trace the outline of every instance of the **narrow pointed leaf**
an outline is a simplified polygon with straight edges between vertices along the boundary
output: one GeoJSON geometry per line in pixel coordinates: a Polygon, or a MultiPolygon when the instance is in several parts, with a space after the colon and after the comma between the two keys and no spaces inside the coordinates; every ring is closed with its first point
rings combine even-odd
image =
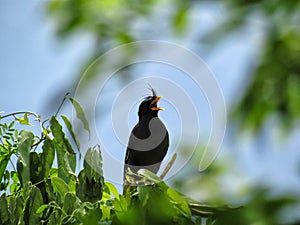
{"type": "Polygon", "coordinates": [[[58,176],[68,183],[70,179],[69,176],[68,172],[68,168],[66,168],[66,163],[65,165],[64,158],[66,153],[75,154],[73,150],[62,129],[62,127],[56,119],[55,117],[52,117],[50,121],[50,127],[53,134],[54,138],[53,140],[57,156],[58,172],[58,176]]]}
{"type": "Polygon", "coordinates": [[[18,172],[19,178],[23,186],[29,182],[30,178],[30,152],[33,141],[34,136],[32,132],[27,130],[22,130],[18,139],[18,144],[17,148],[19,155],[18,162],[17,167],[18,165],[18,172]]]}
{"type": "Polygon", "coordinates": [[[49,174],[53,164],[55,152],[54,145],[51,139],[47,136],[44,142],[43,149],[43,151],[40,156],[40,164],[41,166],[39,168],[39,177],[44,178],[48,177],[49,174]]]}
{"type": "Polygon", "coordinates": [[[62,115],[63,116],[61,116],[71,136],[79,151],[80,149],[80,145],[79,141],[76,136],[73,130],[72,125],[71,123],[67,117],[62,115]]]}
{"type": "Polygon", "coordinates": [[[5,156],[4,157],[0,157],[0,181],[1,181],[7,166],[8,162],[9,162],[9,158],[5,156]]]}
{"type": "Polygon", "coordinates": [[[84,111],[80,105],[75,99],[71,98],[69,98],[69,99],[73,105],[75,109],[77,118],[81,121],[83,125],[85,130],[87,130],[89,134],[89,138],[91,134],[90,131],[88,120],[86,118],[84,111]]]}

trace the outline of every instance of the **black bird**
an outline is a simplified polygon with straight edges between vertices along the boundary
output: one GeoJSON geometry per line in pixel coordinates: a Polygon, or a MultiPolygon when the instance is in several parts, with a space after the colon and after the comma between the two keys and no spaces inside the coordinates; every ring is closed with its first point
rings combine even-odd
{"type": "MultiPolygon", "coordinates": [[[[167,130],[165,126],[162,121],[158,117],[158,111],[165,109],[157,106],[157,102],[161,99],[161,96],[158,96],[153,88],[151,88],[152,96],[149,96],[144,99],[139,106],[138,114],[139,118],[138,122],[133,129],[130,135],[125,158],[124,173],[124,182],[123,191],[126,192],[125,188],[126,189],[130,184],[136,186],[132,183],[132,179],[128,180],[128,167],[133,173],[137,173],[141,169],[147,169],[154,173],[157,173],[160,167],[161,163],[165,156],[167,152],[169,145],[169,135],[167,130]]],[[[136,182],[137,177],[133,176],[129,176],[136,182]]]]}

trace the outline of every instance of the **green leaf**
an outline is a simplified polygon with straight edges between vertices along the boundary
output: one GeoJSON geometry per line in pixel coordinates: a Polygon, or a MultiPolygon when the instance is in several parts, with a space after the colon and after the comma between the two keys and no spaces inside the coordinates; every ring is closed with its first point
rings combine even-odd
{"type": "Polygon", "coordinates": [[[145,176],[146,178],[155,183],[158,183],[163,182],[162,179],[152,172],[146,169],[140,169],[138,172],[138,174],[145,176]]]}
{"type": "Polygon", "coordinates": [[[76,154],[75,153],[71,145],[66,137],[64,132],[63,131],[62,127],[54,116],[53,116],[50,121],[50,127],[54,137],[54,142],[58,145],[57,147],[61,149],[63,152],[67,152],[72,154],[76,154]]]}
{"type": "Polygon", "coordinates": [[[66,116],[63,115],[61,116],[70,134],[78,149],[79,151],[80,149],[80,145],[79,141],[76,136],[73,130],[71,122],[69,120],[66,116]]]}
{"type": "Polygon", "coordinates": [[[100,150],[98,145],[97,145],[92,148],[89,148],[85,155],[84,162],[84,169],[79,172],[78,178],[79,182],[77,183],[76,184],[76,194],[81,201],[84,201],[95,202],[101,199],[102,197],[104,186],[104,181],[102,167],[102,158],[100,150]]]}
{"type": "Polygon", "coordinates": [[[146,185],[141,185],[143,186],[138,186],[138,195],[139,199],[141,202],[142,206],[145,206],[147,204],[149,197],[149,191],[151,187],[146,185]]]}
{"type": "Polygon", "coordinates": [[[166,192],[169,198],[171,198],[174,202],[174,204],[178,206],[181,211],[188,216],[191,216],[191,212],[187,202],[186,201],[183,196],[173,189],[169,187],[166,192]]]}
{"type": "Polygon", "coordinates": [[[36,183],[40,182],[42,178],[40,179],[38,175],[38,170],[40,162],[38,153],[36,152],[30,152],[30,179],[31,183],[35,184],[36,183]]]}
{"type": "Polygon", "coordinates": [[[70,174],[76,175],[74,173],[76,169],[76,156],[77,155],[73,154],[66,153],[64,157],[64,166],[70,174]]]}
{"type": "Polygon", "coordinates": [[[81,170],[78,176],[78,180],[79,180],[76,184],[76,194],[81,201],[85,202],[87,201],[92,202],[96,202],[100,200],[101,200],[103,192],[103,178],[101,178],[97,180],[93,179],[90,182],[87,178],[85,174],[85,170],[81,170]]]}
{"type": "Polygon", "coordinates": [[[55,152],[54,145],[51,139],[50,139],[47,135],[43,145],[43,150],[41,154],[40,155],[40,162],[39,173],[39,177],[43,179],[44,178],[48,177],[53,164],[55,152]]]}
{"type": "Polygon", "coordinates": [[[24,220],[25,224],[38,224],[40,219],[40,215],[37,212],[37,211],[43,203],[43,200],[42,195],[39,189],[40,188],[34,187],[36,186],[31,186],[30,188],[30,192],[29,197],[26,202],[26,204],[24,212],[24,220]]]}
{"type": "Polygon", "coordinates": [[[11,171],[11,179],[13,182],[10,186],[10,192],[14,194],[18,189],[18,188],[20,185],[18,175],[19,174],[15,171],[11,171]]]}
{"type": "Polygon", "coordinates": [[[68,170],[64,161],[65,160],[64,158],[66,153],[75,154],[75,153],[65,135],[62,129],[62,127],[59,123],[54,116],[53,116],[50,121],[50,127],[53,134],[54,138],[53,140],[57,156],[58,170],[58,176],[68,183],[70,179],[69,177],[68,170]]]}
{"type": "Polygon", "coordinates": [[[108,187],[108,188],[111,194],[112,193],[114,195],[117,200],[121,200],[119,198],[119,194],[117,189],[113,184],[109,182],[105,182],[105,186],[108,187]]]}
{"type": "Polygon", "coordinates": [[[5,157],[0,157],[0,181],[1,181],[4,174],[6,168],[9,161],[9,158],[8,158],[4,156],[5,157]]]}
{"type": "Polygon", "coordinates": [[[59,177],[52,177],[51,180],[53,186],[57,192],[61,195],[62,199],[64,199],[65,194],[70,191],[68,186],[64,181],[64,180],[59,177]]]}
{"type": "Polygon", "coordinates": [[[115,211],[122,212],[124,212],[128,210],[128,204],[124,196],[122,195],[121,194],[119,200],[114,201],[114,205],[115,211]]]}
{"type": "Polygon", "coordinates": [[[29,123],[28,114],[29,113],[25,113],[24,116],[25,117],[16,117],[16,119],[19,123],[23,125],[27,125],[31,126],[33,125],[29,123]]]}
{"type": "Polygon", "coordinates": [[[49,219],[49,223],[48,221],[47,225],[54,225],[61,224],[61,214],[60,210],[59,210],[55,208],[54,208],[53,212],[50,214],[49,219]]]}
{"type": "Polygon", "coordinates": [[[2,194],[0,198],[0,224],[8,224],[10,217],[11,216],[8,210],[8,206],[6,198],[6,195],[4,194],[2,194]]]}
{"type": "Polygon", "coordinates": [[[100,208],[102,212],[102,218],[100,219],[105,220],[106,220],[110,219],[111,215],[111,208],[108,206],[104,205],[100,205],[100,208]]]}
{"type": "Polygon", "coordinates": [[[43,204],[45,205],[41,205],[37,210],[36,213],[38,214],[42,213],[45,209],[49,207],[49,205],[47,204],[43,204]]]}
{"type": "Polygon", "coordinates": [[[10,221],[11,224],[21,224],[21,222],[23,218],[24,212],[24,201],[19,196],[17,197],[12,195],[7,198],[8,202],[8,204],[10,215],[12,215],[14,216],[11,216],[10,221]]]}
{"type": "Polygon", "coordinates": [[[30,158],[29,154],[30,154],[31,147],[33,143],[34,134],[30,131],[26,130],[22,130],[19,135],[18,140],[17,150],[19,154],[18,163],[17,163],[19,179],[21,183],[23,186],[29,182],[30,178],[30,158]]]}
{"type": "Polygon", "coordinates": [[[80,105],[75,99],[71,98],[69,98],[69,99],[73,105],[73,106],[75,109],[77,118],[83,123],[84,129],[88,131],[89,134],[89,138],[91,136],[88,120],[86,118],[84,111],[80,105]]]}
{"type": "Polygon", "coordinates": [[[65,195],[63,208],[64,212],[65,212],[69,215],[71,215],[76,208],[76,202],[78,201],[76,195],[72,194],[74,193],[68,192],[65,195]]]}
{"type": "Polygon", "coordinates": [[[92,148],[89,148],[86,153],[84,159],[84,164],[85,174],[90,183],[93,178],[96,182],[96,180],[103,179],[102,160],[101,152],[100,149],[99,145],[97,145],[92,148]]]}

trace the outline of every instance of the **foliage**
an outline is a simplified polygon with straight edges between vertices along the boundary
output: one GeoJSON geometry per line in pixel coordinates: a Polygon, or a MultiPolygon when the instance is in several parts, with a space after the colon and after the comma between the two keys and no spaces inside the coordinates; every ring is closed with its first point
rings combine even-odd
{"type": "MultiPolygon", "coordinates": [[[[137,176],[149,181],[149,185],[135,187],[125,195],[119,194],[117,188],[111,183],[105,182],[102,169],[102,160],[100,146],[95,146],[88,149],[84,158],[83,168],[77,175],[75,170],[77,161],[75,148],[80,149],[80,145],[73,130],[72,125],[66,116],[53,116],[48,120],[41,122],[40,117],[32,112],[17,112],[1,116],[0,135],[1,159],[0,163],[1,173],[0,224],[100,224],[201,224],[206,220],[206,224],[213,224],[212,221],[217,221],[214,215],[221,210],[230,211],[234,210],[227,207],[218,208],[206,205],[189,199],[164,183],[159,177],[146,170],[141,170],[137,176]],[[41,128],[40,136],[34,134],[31,130],[25,129],[18,130],[16,123],[31,127],[29,116],[33,116],[41,128]],[[60,118],[65,124],[70,136],[74,141],[74,147],[69,141],[60,122],[60,118]],[[16,167],[10,158],[17,156],[16,167]],[[11,170],[7,167],[10,161],[14,169],[11,170]],[[16,115],[24,116],[20,118],[16,115]]],[[[80,106],[74,99],[70,99],[80,116],[88,132],[89,128],[84,113],[80,106]]]]}
{"type": "MultiPolygon", "coordinates": [[[[96,39],[94,51],[84,68],[91,64],[92,60],[107,50],[121,43],[125,43],[147,39],[153,39],[149,34],[163,32],[151,23],[151,19],[158,9],[168,4],[169,8],[161,19],[164,20],[166,26],[172,31],[172,35],[185,35],[188,28],[196,29],[195,24],[190,24],[189,13],[196,8],[204,8],[216,3],[226,9],[227,14],[222,17],[222,22],[203,37],[199,37],[200,44],[205,45],[207,49],[213,49],[217,43],[234,33],[252,32],[246,28],[259,24],[262,25],[263,40],[254,64],[249,65],[249,70],[245,72],[249,77],[249,83],[238,100],[237,106],[233,111],[232,116],[242,126],[257,132],[268,118],[275,115],[286,129],[293,127],[294,122],[299,120],[300,110],[300,67],[299,58],[300,46],[299,42],[300,36],[299,27],[300,1],[270,1],[254,0],[250,1],[216,0],[208,2],[194,1],[184,1],[180,0],[171,2],[161,0],[137,1],[127,0],[123,1],[117,0],[113,1],[105,0],[101,1],[95,0],[91,1],[73,0],[62,1],[55,0],[48,3],[48,12],[57,22],[58,33],[62,37],[72,34],[76,31],[81,30],[89,32],[96,39]],[[144,25],[143,29],[136,31],[136,21],[140,21],[144,25]],[[257,20],[261,23],[251,23],[257,20]]],[[[96,75],[91,70],[88,79],[96,75]]],[[[162,37],[153,37],[157,39],[162,37]]]]}
{"type": "Polygon", "coordinates": [[[247,80],[249,84],[245,88],[239,101],[232,113],[233,118],[244,128],[250,129],[253,131],[257,131],[261,128],[265,121],[272,116],[279,120],[283,128],[293,128],[294,124],[300,119],[300,65],[299,61],[300,53],[300,45],[299,41],[300,37],[299,27],[300,1],[264,1],[260,0],[248,1],[235,1],[231,0],[225,1],[215,0],[215,2],[223,2],[227,8],[229,13],[225,20],[210,33],[205,38],[207,45],[215,45],[217,41],[223,40],[233,33],[251,32],[254,25],[260,25],[256,29],[260,31],[263,35],[262,41],[255,63],[249,64],[250,69],[245,73],[250,76],[247,80]]]}

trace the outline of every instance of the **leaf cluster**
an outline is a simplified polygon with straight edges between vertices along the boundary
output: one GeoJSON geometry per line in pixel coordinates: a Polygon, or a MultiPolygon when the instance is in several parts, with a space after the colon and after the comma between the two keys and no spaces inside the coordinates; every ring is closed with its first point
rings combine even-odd
{"type": "MultiPolygon", "coordinates": [[[[65,116],[52,116],[50,120],[41,122],[39,116],[25,112],[18,112],[2,116],[0,127],[1,153],[0,170],[1,188],[2,194],[0,198],[0,224],[8,225],[13,224],[29,225],[34,224],[153,224],[203,224],[203,220],[207,224],[213,224],[215,212],[218,212],[218,208],[205,205],[189,199],[164,183],[161,178],[146,170],[141,170],[136,176],[149,181],[147,185],[142,185],[135,187],[125,194],[120,194],[115,186],[111,183],[105,182],[102,169],[102,159],[100,146],[96,145],[88,149],[84,158],[83,169],[76,174],[77,157],[76,148],[80,151],[80,144],[76,137],[69,119],[65,116]],[[34,115],[35,120],[39,122],[41,129],[40,137],[28,129],[17,130],[15,123],[31,127],[29,115],[34,115]],[[63,122],[73,140],[72,145],[67,136],[61,122],[63,122]],[[10,160],[14,169],[10,170],[7,166],[10,160]],[[11,159],[12,155],[16,157],[16,166],[11,159]],[[9,123],[2,122],[8,118],[13,118],[9,123]],[[15,116],[23,113],[22,120],[15,116]],[[49,125],[44,127],[47,121],[49,125]]],[[[89,133],[89,127],[83,111],[78,102],[74,106],[79,117],[89,133]]],[[[70,102],[75,103],[74,98],[70,102]]]]}

